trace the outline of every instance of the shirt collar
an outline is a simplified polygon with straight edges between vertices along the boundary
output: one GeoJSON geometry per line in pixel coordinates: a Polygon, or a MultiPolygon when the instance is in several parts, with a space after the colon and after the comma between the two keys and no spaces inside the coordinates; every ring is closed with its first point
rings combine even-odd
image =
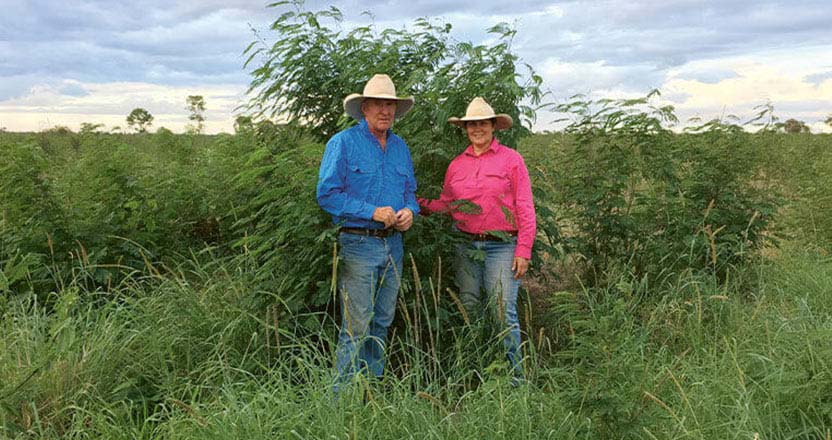
{"type": "MultiPolygon", "coordinates": [[[[493,137],[490,145],[488,149],[481,154],[490,153],[488,152],[498,153],[501,146],[495,137],[493,137]]],[[[464,152],[464,154],[475,157],[477,157],[472,144],[469,145],[464,152]]]]}

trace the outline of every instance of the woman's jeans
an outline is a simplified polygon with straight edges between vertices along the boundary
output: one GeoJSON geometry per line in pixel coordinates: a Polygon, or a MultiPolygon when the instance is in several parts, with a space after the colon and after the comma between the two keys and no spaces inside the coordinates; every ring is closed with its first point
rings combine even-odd
{"type": "Polygon", "coordinates": [[[401,234],[395,233],[385,238],[371,237],[341,232],[338,237],[339,248],[338,283],[341,300],[342,321],[336,353],[336,364],[337,376],[335,390],[361,372],[379,378],[383,373],[385,362],[385,349],[388,329],[394,317],[400,283],[403,250],[401,234]]]}
{"type": "Polygon", "coordinates": [[[460,299],[473,322],[482,317],[483,309],[487,309],[492,320],[502,324],[501,330],[507,332],[503,341],[512,370],[512,375],[516,378],[522,378],[523,374],[520,330],[517,312],[517,296],[521,280],[515,278],[512,269],[516,242],[486,241],[473,241],[457,245],[456,254],[456,284],[460,293],[460,299]]]}

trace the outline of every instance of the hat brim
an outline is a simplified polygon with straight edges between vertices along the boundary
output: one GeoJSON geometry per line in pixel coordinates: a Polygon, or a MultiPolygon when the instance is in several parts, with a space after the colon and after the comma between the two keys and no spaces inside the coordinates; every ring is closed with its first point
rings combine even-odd
{"type": "Polygon", "coordinates": [[[464,127],[466,122],[493,119],[495,120],[495,130],[502,130],[510,128],[513,124],[513,119],[508,114],[497,114],[492,116],[463,117],[463,118],[452,117],[448,119],[448,122],[459,127],[464,127]]]}
{"type": "Polygon", "coordinates": [[[370,98],[392,100],[398,101],[394,117],[395,119],[399,119],[409,112],[414,104],[415,100],[412,96],[408,97],[399,97],[388,95],[363,95],[355,93],[346,97],[343,104],[345,112],[354,119],[359,120],[363,119],[364,115],[361,111],[361,103],[366,99],[370,98]]]}

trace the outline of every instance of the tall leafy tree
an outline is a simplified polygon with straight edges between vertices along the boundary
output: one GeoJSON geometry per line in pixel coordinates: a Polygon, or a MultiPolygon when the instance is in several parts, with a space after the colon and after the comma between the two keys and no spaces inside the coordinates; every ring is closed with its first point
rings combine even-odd
{"type": "MultiPolygon", "coordinates": [[[[544,95],[541,78],[511,51],[515,31],[504,23],[488,29],[492,38],[479,45],[450,38],[451,25],[421,18],[405,29],[380,29],[372,24],[342,31],[343,15],[336,7],[318,11],[306,11],[302,1],[283,1],[270,5],[283,11],[266,32],[256,33],[256,39],[244,51],[252,77],[245,113],[257,119],[286,121],[289,127],[302,127],[300,140],[287,134],[277,141],[265,143],[251,158],[252,163],[262,164],[257,173],[240,174],[238,181],[257,194],[249,205],[240,207],[238,226],[246,228],[244,246],[259,257],[268,274],[280,274],[279,285],[310,290],[285,292],[284,297],[303,298],[298,304],[323,305],[330,297],[329,284],[321,281],[329,278],[331,246],[328,236],[329,219],[315,204],[316,171],[325,141],[340,130],[356,123],[344,113],[342,102],[347,94],[360,91],[372,74],[385,73],[392,77],[399,95],[415,95],[416,103],[409,114],[394,124],[394,129],[410,146],[419,183],[418,195],[437,197],[449,162],[469,144],[463,131],[447,123],[447,118],[464,114],[469,101],[481,95],[499,112],[513,116],[515,127],[497,134],[501,142],[515,148],[520,138],[528,134],[544,95]],[[310,268],[305,272],[292,269],[298,267],[310,268]]],[[[443,215],[420,219],[405,239],[413,242],[406,244],[422,274],[429,274],[440,255],[443,261],[451,261],[450,221],[443,215]]],[[[539,218],[539,231],[555,224],[552,217],[539,218]]],[[[546,243],[537,243],[536,250],[547,250],[546,243]]],[[[544,199],[543,194],[535,194],[538,204],[544,199]]]]}
{"type": "Polygon", "coordinates": [[[461,130],[446,123],[447,117],[463,114],[468,103],[476,96],[483,96],[497,112],[509,113],[517,123],[511,130],[499,134],[502,143],[515,147],[519,138],[528,134],[544,94],[541,87],[542,79],[526,64],[521,63],[510,47],[516,31],[504,23],[489,29],[494,42],[477,45],[467,42],[458,42],[450,38],[451,24],[437,23],[424,19],[415,20],[411,29],[376,29],[373,24],[342,32],[343,14],[336,8],[313,12],[303,10],[303,1],[281,1],[270,6],[290,9],[272,23],[273,41],[266,41],[268,35],[262,34],[245,49],[247,67],[253,68],[247,109],[255,116],[289,120],[290,124],[305,125],[318,140],[324,141],[340,130],[354,123],[343,113],[342,100],[349,93],[360,92],[365,82],[375,73],[388,73],[395,82],[399,94],[412,94],[417,99],[413,110],[395,125],[395,130],[410,144],[416,164],[422,180],[438,186],[450,159],[468,143],[461,130]]]}
{"type": "Polygon", "coordinates": [[[807,133],[811,130],[805,123],[805,122],[794,119],[788,119],[783,123],[783,128],[786,133],[807,133]]]}
{"type": "Polygon", "coordinates": [[[82,134],[86,134],[99,133],[100,129],[104,127],[105,124],[85,122],[81,122],[80,133],[82,134]]]}
{"type": "Polygon", "coordinates": [[[148,111],[142,108],[134,108],[126,118],[126,123],[138,133],[145,133],[150,126],[152,125],[153,117],[148,111]]]}
{"type": "Polygon", "coordinates": [[[254,126],[253,120],[251,116],[244,115],[240,115],[235,118],[234,125],[235,133],[240,133],[249,131],[253,130],[254,126]]]}
{"type": "Polygon", "coordinates": [[[189,120],[193,122],[188,127],[188,131],[192,133],[203,133],[205,117],[204,115],[206,108],[204,97],[200,95],[189,95],[186,100],[187,107],[186,108],[189,112],[189,120]]]}

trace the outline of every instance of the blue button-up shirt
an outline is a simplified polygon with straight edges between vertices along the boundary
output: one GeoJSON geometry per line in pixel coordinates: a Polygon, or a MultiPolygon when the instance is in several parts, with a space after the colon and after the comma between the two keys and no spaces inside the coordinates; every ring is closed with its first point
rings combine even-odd
{"type": "Polygon", "coordinates": [[[331,214],[334,223],[346,227],[383,229],[385,224],[371,220],[374,210],[378,207],[390,206],[396,211],[408,207],[415,216],[420,211],[415,197],[416,185],[412,161],[408,147],[402,139],[388,130],[386,147],[383,151],[380,144],[370,131],[366,120],[362,119],[359,124],[336,134],[327,143],[320,168],[317,189],[317,201],[324,210],[331,214]]]}

